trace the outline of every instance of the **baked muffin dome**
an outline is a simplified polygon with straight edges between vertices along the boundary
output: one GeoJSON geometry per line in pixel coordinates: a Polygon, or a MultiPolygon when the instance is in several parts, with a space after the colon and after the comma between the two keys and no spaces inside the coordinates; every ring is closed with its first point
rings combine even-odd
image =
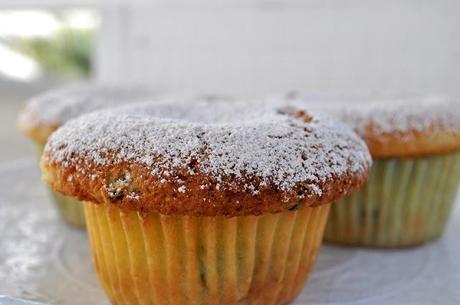
{"type": "Polygon", "coordinates": [[[292,94],[286,99],[286,103],[324,111],[341,120],[355,130],[366,142],[373,157],[378,158],[427,156],[428,155],[443,154],[460,150],[460,103],[448,98],[437,97],[417,98],[404,98],[369,100],[360,99],[346,102],[331,99],[319,102],[309,98],[303,98],[298,94],[292,94]]]}
{"type": "Polygon", "coordinates": [[[18,127],[24,134],[36,142],[44,144],[51,133],[64,123],[83,114],[100,109],[117,106],[137,101],[146,100],[159,95],[158,90],[146,86],[130,84],[90,83],[81,83],[81,84],[69,86],[51,90],[34,97],[29,101],[21,112],[18,118],[18,127]]]}
{"type": "Polygon", "coordinates": [[[183,103],[142,104],[135,107],[123,107],[115,110],[92,113],[71,121],[55,132],[46,145],[42,160],[43,177],[53,189],[82,200],[98,203],[110,203],[123,208],[167,214],[205,216],[227,216],[254,215],[328,203],[348,194],[363,184],[367,177],[371,162],[367,146],[351,129],[319,113],[300,112],[293,108],[285,109],[235,103],[202,100],[193,104],[183,103]]]}

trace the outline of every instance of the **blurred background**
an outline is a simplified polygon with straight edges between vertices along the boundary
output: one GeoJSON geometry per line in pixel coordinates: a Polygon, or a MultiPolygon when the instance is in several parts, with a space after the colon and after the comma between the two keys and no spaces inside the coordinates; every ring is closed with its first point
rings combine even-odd
{"type": "Polygon", "coordinates": [[[86,79],[109,81],[131,81],[146,82],[173,90],[201,91],[251,97],[266,96],[292,90],[300,90],[314,94],[346,96],[375,94],[460,95],[460,1],[454,0],[283,0],[158,0],[154,1],[64,0],[1,0],[0,5],[0,145],[0,161],[29,156],[34,150],[15,129],[16,112],[27,98],[48,88],[86,79]]]}

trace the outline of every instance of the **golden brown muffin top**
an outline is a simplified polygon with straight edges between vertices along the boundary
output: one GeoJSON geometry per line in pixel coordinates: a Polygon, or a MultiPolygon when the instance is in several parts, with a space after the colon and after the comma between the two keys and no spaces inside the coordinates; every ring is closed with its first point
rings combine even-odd
{"type": "Polygon", "coordinates": [[[63,124],[69,120],[90,112],[100,109],[112,107],[156,97],[159,95],[158,89],[154,89],[146,85],[132,84],[100,83],[81,83],[47,91],[30,99],[20,113],[18,117],[18,127],[26,136],[40,144],[45,144],[50,134],[63,124]]]}
{"type": "Polygon", "coordinates": [[[178,103],[146,104],[90,114],[68,122],[51,136],[46,146],[42,160],[43,177],[54,190],[87,201],[113,204],[123,208],[166,214],[205,216],[217,216],[256,215],[269,212],[277,212],[302,206],[314,206],[335,201],[357,189],[367,178],[371,162],[368,150],[364,142],[348,127],[317,113],[298,112],[294,109],[275,110],[271,107],[256,105],[251,106],[238,103],[199,101],[192,106],[178,103]]]}
{"type": "Polygon", "coordinates": [[[433,97],[425,98],[413,98],[385,99],[378,100],[360,99],[346,102],[333,99],[320,100],[313,98],[302,97],[298,94],[291,94],[283,103],[324,111],[341,120],[353,128],[366,142],[373,158],[412,157],[441,154],[458,151],[460,150],[460,104],[448,98],[433,97]]]}

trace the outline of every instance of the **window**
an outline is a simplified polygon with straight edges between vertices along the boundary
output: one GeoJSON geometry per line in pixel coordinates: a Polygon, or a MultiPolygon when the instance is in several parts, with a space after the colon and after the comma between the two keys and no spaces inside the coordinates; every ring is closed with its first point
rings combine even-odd
{"type": "Polygon", "coordinates": [[[67,10],[6,10],[0,11],[0,79],[7,80],[30,82],[50,79],[76,79],[87,78],[91,72],[91,58],[94,42],[94,34],[98,24],[97,14],[93,10],[85,9],[69,9],[67,10]]]}

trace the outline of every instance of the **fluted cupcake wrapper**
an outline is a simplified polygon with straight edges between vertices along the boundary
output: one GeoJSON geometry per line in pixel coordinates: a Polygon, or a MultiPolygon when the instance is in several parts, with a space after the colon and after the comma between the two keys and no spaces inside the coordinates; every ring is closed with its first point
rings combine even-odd
{"type": "Polygon", "coordinates": [[[333,242],[356,245],[382,247],[396,247],[417,245],[434,239],[442,234],[446,224],[457,193],[460,180],[460,153],[452,153],[447,155],[407,159],[390,159],[374,160],[371,176],[362,189],[351,196],[332,206],[329,220],[326,228],[325,240],[333,242]]]}
{"type": "MultiPolygon", "coordinates": [[[[53,191],[47,187],[51,195],[51,197],[61,216],[66,222],[70,224],[81,228],[85,228],[85,217],[83,203],[71,197],[62,195],[62,194],[53,191]]],[[[43,150],[44,146],[40,144],[37,144],[37,153],[39,158],[41,157],[43,150]]]]}
{"type": "Polygon", "coordinates": [[[223,304],[227,305],[246,304],[274,305],[287,303],[296,297],[303,287],[320,246],[329,209],[329,205],[275,214],[227,218],[220,217],[167,216],[156,214],[143,214],[133,211],[122,211],[116,207],[102,204],[85,203],[85,210],[93,257],[100,281],[104,289],[114,304],[125,305],[137,304],[202,305],[223,304]]]}

